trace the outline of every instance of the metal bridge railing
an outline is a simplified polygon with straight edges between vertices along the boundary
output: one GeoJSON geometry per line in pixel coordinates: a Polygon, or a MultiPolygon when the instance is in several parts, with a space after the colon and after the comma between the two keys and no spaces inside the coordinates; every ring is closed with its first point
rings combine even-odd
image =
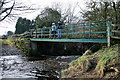
{"type": "MultiPolygon", "coordinates": [[[[84,22],[83,23],[75,24],[70,24],[66,26],[64,25],[62,25],[62,38],[71,38],[69,39],[74,38],[72,39],[76,38],[79,39],[83,38],[88,39],[96,39],[109,38],[107,37],[111,35],[111,28],[112,21],[110,20],[100,20],[98,21],[84,22]],[[108,30],[109,28],[110,30],[108,30]]],[[[40,28],[36,30],[38,31],[33,32],[33,35],[31,35],[37,38],[50,38],[52,35],[51,31],[51,27],[47,27],[45,28],[40,28]]],[[[56,33],[56,39],[58,34],[59,33],[56,33]]]]}

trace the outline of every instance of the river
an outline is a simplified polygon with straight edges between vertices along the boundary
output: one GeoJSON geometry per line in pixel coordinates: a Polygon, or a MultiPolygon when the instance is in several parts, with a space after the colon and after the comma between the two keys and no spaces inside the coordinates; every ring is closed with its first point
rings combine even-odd
{"type": "Polygon", "coordinates": [[[49,56],[33,57],[29,57],[25,56],[23,52],[19,49],[12,45],[2,45],[2,47],[0,49],[0,79],[5,80],[56,80],[60,79],[60,75],[61,75],[60,73],[62,69],[64,69],[68,67],[68,63],[75,59],[79,57],[80,56],[49,56]]]}

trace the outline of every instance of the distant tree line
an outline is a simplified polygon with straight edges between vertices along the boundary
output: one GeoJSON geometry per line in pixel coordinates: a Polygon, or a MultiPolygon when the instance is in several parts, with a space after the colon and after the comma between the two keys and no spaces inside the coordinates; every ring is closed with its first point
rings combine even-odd
{"type": "Polygon", "coordinates": [[[26,32],[24,31],[29,31],[29,30],[34,28],[34,24],[35,26],[33,19],[31,22],[30,20],[25,18],[19,17],[19,19],[18,19],[15,27],[16,29],[15,34],[20,34],[26,32]]]}

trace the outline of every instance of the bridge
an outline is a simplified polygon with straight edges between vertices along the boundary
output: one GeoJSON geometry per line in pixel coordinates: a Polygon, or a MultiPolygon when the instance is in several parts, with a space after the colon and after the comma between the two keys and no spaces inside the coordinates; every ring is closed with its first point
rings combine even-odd
{"type": "Polygon", "coordinates": [[[90,22],[81,22],[83,23],[74,24],[62,25],[62,37],[60,39],[57,37],[58,33],[56,33],[56,37],[55,38],[51,38],[52,34],[51,31],[51,27],[46,27],[37,29],[33,32],[30,34],[32,38],[30,38],[31,41],[38,42],[44,41],[49,42],[78,42],[93,43],[107,43],[108,48],[110,45],[110,38],[112,34],[111,30],[112,28],[112,20],[107,19],[107,20],[92,21],[90,22]]]}

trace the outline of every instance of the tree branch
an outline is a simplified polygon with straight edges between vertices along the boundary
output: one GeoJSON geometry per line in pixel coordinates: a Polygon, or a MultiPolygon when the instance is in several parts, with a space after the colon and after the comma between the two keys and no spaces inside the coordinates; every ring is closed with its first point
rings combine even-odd
{"type": "MultiPolygon", "coordinates": [[[[15,4],[15,0],[14,0],[13,5],[9,8],[7,8],[3,11],[2,12],[3,13],[9,10],[10,10],[1,20],[0,18],[0,22],[4,20],[9,14],[10,16],[10,12],[11,13],[13,9],[15,4]]],[[[0,14],[1,16],[1,13],[0,14]]]]}

